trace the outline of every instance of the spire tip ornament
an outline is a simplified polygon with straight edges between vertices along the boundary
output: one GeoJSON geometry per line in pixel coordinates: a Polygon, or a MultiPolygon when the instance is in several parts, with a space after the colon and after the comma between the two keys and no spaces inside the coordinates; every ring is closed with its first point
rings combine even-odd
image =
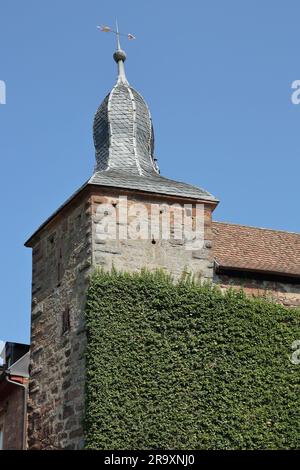
{"type": "Polygon", "coordinates": [[[119,63],[117,62],[121,61],[125,62],[126,58],[126,52],[120,49],[116,51],[115,51],[113,55],[113,57],[116,63],[119,63]]]}
{"type": "Polygon", "coordinates": [[[118,23],[116,19],[116,30],[114,30],[110,27],[106,25],[97,26],[98,29],[102,32],[109,33],[107,32],[112,33],[116,35],[117,43],[117,50],[114,52],[113,57],[118,66],[118,82],[122,82],[128,84],[125,73],[124,63],[126,59],[126,52],[121,49],[120,40],[120,36],[125,36],[130,40],[136,39],[135,36],[129,33],[127,34],[119,32],[118,23]]]}

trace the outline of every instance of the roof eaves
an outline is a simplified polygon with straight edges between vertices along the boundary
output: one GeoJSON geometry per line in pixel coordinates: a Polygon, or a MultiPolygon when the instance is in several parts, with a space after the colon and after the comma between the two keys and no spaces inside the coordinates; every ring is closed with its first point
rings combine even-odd
{"type": "Polygon", "coordinates": [[[220,262],[216,260],[215,261],[215,265],[217,274],[226,271],[246,272],[256,274],[254,273],[261,274],[270,275],[300,279],[300,273],[276,270],[272,269],[273,270],[269,269],[251,268],[246,266],[243,267],[234,265],[235,264],[228,264],[220,262]]]}
{"type": "Polygon", "coordinates": [[[67,199],[64,203],[60,205],[58,209],[49,216],[35,231],[24,243],[25,247],[30,247],[30,244],[32,240],[49,222],[65,207],[77,196],[89,185],[89,180],[87,180],[84,184],[67,199]]]}

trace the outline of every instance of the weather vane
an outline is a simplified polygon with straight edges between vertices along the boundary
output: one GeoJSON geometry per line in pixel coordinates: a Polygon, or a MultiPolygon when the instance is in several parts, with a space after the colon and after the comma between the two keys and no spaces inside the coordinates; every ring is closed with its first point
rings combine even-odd
{"type": "Polygon", "coordinates": [[[119,32],[118,24],[116,20],[116,30],[115,30],[110,27],[106,25],[101,25],[96,27],[102,32],[108,33],[112,33],[116,35],[117,41],[118,50],[121,50],[120,43],[120,36],[124,36],[128,38],[129,40],[133,40],[136,39],[135,36],[129,33],[123,33],[119,32]]]}

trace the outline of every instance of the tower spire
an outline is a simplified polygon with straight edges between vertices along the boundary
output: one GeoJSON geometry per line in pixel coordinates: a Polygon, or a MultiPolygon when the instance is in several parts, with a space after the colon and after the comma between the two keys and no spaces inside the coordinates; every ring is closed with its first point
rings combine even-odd
{"type": "Polygon", "coordinates": [[[99,29],[103,32],[110,32],[116,34],[117,44],[117,49],[113,56],[118,66],[118,83],[124,83],[128,85],[128,82],[126,77],[124,63],[126,59],[126,54],[122,49],[120,43],[120,36],[127,36],[128,40],[132,40],[136,37],[131,34],[127,34],[121,33],[119,32],[118,23],[116,19],[116,30],[111,29],[110,27],[105,25],[96,27],[99,29]]]}

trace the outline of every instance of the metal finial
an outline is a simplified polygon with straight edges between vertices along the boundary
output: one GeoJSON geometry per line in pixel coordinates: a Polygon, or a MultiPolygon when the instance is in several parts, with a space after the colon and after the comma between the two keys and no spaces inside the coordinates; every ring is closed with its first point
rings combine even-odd
{"type": "Polygon", "coordinates": [[[121,61],[125,62],[126,58],[126,53],[121,49],[120,40],[120,33],[119,31],[117,19],[116,20],[116,32],[117,46],[117,50],[114,54],[113,57],[117,64],[121,61]]]}
{"type": "Polygon", "coordinates": [[[118,82],[126,83],[127,84],[128,83],[126,77],[125,72],[124,63],[126,59],[126,53],[121,49],[120,40],[120,36],[127,36],[128,40],[132,40],[136,37],[131,34],[119,33],[118,23],[116,19],[116,30],[111,29],[110,27],[105,25],[99,26],[96,27],[101,30],[103,32],[110,32],[116,34],[117,44],[117,51],[113,54],[114,59],[118,65],[118,82]]]}

